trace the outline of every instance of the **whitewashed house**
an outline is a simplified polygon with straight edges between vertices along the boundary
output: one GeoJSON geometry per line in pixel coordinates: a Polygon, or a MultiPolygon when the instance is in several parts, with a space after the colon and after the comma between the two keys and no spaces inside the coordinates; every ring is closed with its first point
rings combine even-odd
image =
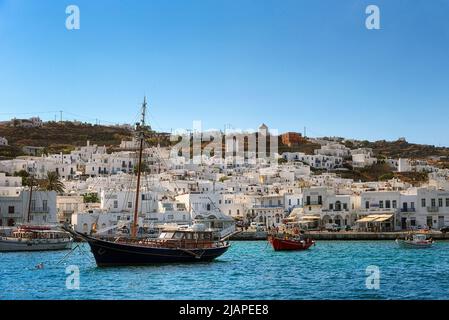
{"type": "Polygon", "coordinates": [[[8,146],[8,140],[4,137],[0,137],[0,146],[8,146]]]}

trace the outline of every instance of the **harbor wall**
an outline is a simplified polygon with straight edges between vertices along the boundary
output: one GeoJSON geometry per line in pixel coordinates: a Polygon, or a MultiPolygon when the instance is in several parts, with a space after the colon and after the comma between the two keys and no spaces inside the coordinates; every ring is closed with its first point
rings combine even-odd
{"type": "MultiPolygon", "coordinates": [[[[372,240],[394,240],[398,238],[403,238],[408,232],[384,232],[380,233],[370,232],[310,232],[306,235],[315,240],[351,240],[355,241],[372,240]]],[[[267,240],[268,232],[252,232],[244,231],[246,232],[241,232],[232,236],[229,240],[236,241],[267,240]]],[[[440,232],[428,232],[427,235],[435,240],[449,240],[449,233],[444,234],[440,232]]]]}

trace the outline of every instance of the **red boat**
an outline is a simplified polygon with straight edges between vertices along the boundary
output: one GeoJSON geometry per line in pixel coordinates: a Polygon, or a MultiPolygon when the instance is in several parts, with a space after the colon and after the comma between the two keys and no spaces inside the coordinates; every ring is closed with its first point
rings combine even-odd
{"type": "Polygon", "coordinates": [[[268,240],[272,245],[275,251],[301,250],[305,250],[315,244],[315,241],[309,238],[304,239],[296,237],[289,238],[278,236],[269,236],[268,240]]]}

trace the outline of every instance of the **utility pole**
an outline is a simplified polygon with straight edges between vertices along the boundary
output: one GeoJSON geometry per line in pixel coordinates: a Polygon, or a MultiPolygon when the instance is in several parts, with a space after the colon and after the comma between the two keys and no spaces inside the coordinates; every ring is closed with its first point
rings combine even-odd
{"type": "Polygon", "coordinates": [[[62,117],[62,115],[63,111],[61,109],[60,111],[60,122],[62,122],[63,115],[62,117]]]}

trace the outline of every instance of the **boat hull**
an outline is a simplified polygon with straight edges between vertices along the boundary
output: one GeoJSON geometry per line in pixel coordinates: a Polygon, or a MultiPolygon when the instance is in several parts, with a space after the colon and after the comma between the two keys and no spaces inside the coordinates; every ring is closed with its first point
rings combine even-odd
{"type": "Polygon", "coordinates": [[[45,241],[34,240],[26,241],[17,241],[17,239],[14,239],[2,237],[0,240],[0,252],[6,252],[29,251],[43,251],[64,250],[71,249],[72,245],[72,240],[62,241],[57,242],[45,241]]]}
{"type": "Polygon", "coordinates": [[[211,261],[225,253],[228,249],[229,245],[218,247],[202,249],[196,249],[162,248],[135,245],[120,243],[116,243],[99,239],[84,236],[84,238],[89,244],[97,264],[99,267],[118,266],[141,265],[146,265],[164,263],[186,263],[211,261]]]}
{"type": "Polygon", "coordinates": [[[434,242],[427,242],[419,243],[403,240],[396,240],[396,242],[400,248],[413,249],[423,249],[432,247],[433,243],[434,242]]]}
{"type": "Polygon", "coordinates": [[[313,240],[307,241],[299,241],[283,239],[275,237],[270,237],[269,240],[272,246],[275,251],[295,251],[306,250],[310,248],[315,243],[313,240]]]}

